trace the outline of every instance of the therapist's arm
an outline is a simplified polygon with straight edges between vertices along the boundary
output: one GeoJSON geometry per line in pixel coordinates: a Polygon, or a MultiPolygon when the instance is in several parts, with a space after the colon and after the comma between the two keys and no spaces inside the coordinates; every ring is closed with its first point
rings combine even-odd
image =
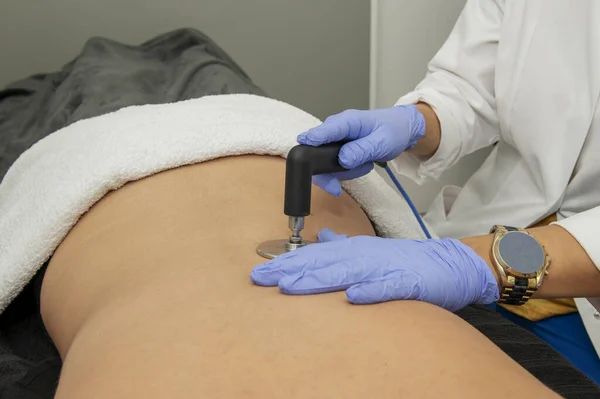
{"type": "Polygon", "coordinates": [[[467,1],[464,8],[446,41],[429,63],[426,76],[415,89],[398,100],[397,104],[428,103],[431,109],[423,107],[422,112],[426,119],[428,115],[439,119],[442,133],[428,130],[436,124],[427,122],[427,131],[424,139],[409,153],[403,154],[391,162],[407,176],[419,183],[439,178],[443,172],[454,165],[465,156],[498,141],[500,137],[500,125],[495,92],[497,52],[503,25],[505,1],[493,0],[467,1]]]}
{"type": "MultiPolygon", "coordinates": [[[[600,297],[600,272],[579,242],[565,229],[557,224],[528,230],[545,248],[551,259],[551,264],[540,288],[535,294],[535,298],[600,297]]],[[[461,241],[475,250],[488,264],[498,279],[497,274],[491,262],[492,235],[464,238],[461,241]]]]}

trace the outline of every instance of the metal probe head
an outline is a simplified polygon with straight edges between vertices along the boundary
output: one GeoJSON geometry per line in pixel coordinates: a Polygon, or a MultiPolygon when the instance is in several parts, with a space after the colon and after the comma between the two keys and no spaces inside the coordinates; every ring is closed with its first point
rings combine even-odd
{"type": "Polygon", "coordinates": [[[289,219],[289,227],[291,231],[291,236],[287,239],[283,239],[267,241],[260,244],[257,248],[257,253],[262,256],[268,259],[272,259],[282,254],[302,247],[315,242],[311,241],[305,240],[301,237],[301,232],[304,227],[304,217],[297,217],[291,216],[289,219]]]}

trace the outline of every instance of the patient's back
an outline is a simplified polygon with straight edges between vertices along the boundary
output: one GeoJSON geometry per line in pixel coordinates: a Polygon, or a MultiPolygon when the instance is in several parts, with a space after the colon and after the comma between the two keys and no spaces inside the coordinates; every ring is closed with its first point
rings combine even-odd
{"type": "MultiPolygon", "coordinates": [[[[540,385],[463,322],[445,311],[417,302],[399,302],[368,306],[348,305],[343,293],[298,297],[283,296],[276,288],[255,287],[248,278],[251,268],[264,260],[255,253],[257,243],[289,235],[286,218],[282,212],[285,161],[278,158],[248,156],[223,159],[168,171],[128,185],[102,199],[80,221],[57,250],[48,269],[42,292],[42,310],[46,326],[65,360],[58,398],[171,398],[182,397],[231,398],[367,398],[430,397],[473,397],[501,375],[540,390],[540,385]],[[495,361],[486,367],[490,355],[495,361]]],[[[314,239],[317,231],[326,226],[349,235],[373,234],[369,221],[348,195],[337,199],[313,189],[312,216],[307,218],[306,238],[314,239]]]]}

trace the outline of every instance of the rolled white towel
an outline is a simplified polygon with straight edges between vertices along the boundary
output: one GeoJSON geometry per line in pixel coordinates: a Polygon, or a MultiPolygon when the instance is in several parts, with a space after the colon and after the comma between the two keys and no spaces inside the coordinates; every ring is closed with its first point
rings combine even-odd
{"type": "MultiPolygon", "coordinates": [[[[176,103],[127,107],[116,112],[77,122],[50,135],[34,145],[13,164],[0,185],[0,313],[7,307],[56,249],[80,217],[107,193],[125,184],[171,168],[202,162],[221,157],[248,154],[264,154],[284,157],[295,144],[298,134],[321,123],[318,119],[288,104],[259,96],[235,94],[205,97],[176,103]]],[[[374,171],[365,177],[344,183],[344,187],[366,212],[380,235],[388,237],[423,238],[423,234],[403,198],[374,171]]]]}

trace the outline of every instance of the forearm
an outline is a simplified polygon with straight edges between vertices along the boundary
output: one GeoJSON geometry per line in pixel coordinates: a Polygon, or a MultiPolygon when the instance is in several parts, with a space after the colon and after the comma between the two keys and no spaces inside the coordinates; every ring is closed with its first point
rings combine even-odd
{"type": "MultiPolygon", "coordinates": [[[[535,294],[534,298],[558,298],[581,297],[600,297],[600,272],[577,241],[568,231],[557,225],[552,225],[528,230],[545,248],[551,259],[551,264],[540,288],[535,294]]],[[[495,268],[491,264],[491,257],[492,235],[465,238],[460,241],[469,246],[486,261],[498,278],[495,268]]]]}
{"type": "Polygon", "coordinates": [[[424,137],[418,141],[416,145],[409,151],[420,158],[428,159],[436,152],[439,146],[441,138],[441,129],[439,120],[434,110],[426,103],[421,102],[416,104],[417,108],[424,118],[426,125],[426,131],[424,137]]]}

